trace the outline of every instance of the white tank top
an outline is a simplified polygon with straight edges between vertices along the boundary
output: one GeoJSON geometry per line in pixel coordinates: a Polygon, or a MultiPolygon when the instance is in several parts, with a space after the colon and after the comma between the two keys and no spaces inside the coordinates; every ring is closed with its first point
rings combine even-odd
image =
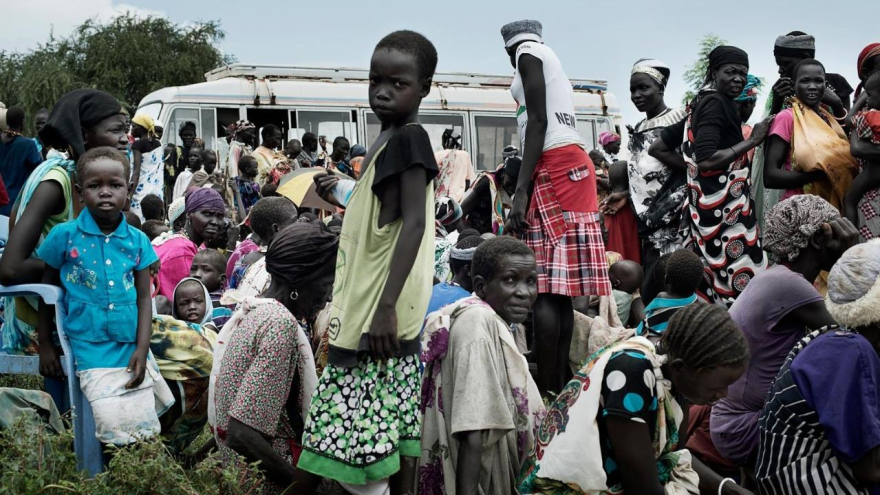
{"type": "Polygon", "coordinates": [[[582,137],[578,133],[573,101],[573,88],[561,65],[559,59],[551,49],[543,44],[535,42],[525,42],[519,45],[516,52],[517,68],[511,87],[511,92],[518,105],[517,119],[521,144],[524,149],[528,115],[524,89],[518,66],[519,58],[524,54],[532,55],[542,61],[544,78],[546,87],[546,103],[547,129],[545,137],[543,151],[569,144],[577,144],[585,147],[582,137]]]}

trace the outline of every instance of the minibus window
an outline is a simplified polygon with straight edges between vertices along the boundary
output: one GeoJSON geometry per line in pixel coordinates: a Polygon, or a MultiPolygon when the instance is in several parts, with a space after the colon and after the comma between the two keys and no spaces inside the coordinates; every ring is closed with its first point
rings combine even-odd
{"type": "Polygon", "coordinates": [[[356,143],[357,136],[355,124],[351,123],[351,112],[347,110],[339,111],[322,111],[305,110],[297,112],[296,128],[292,134],[294,138],[301,139],[303,134],[311,132],[318,136],[326,136],[328,143],[332,143],[335,138],[339,136],[343,136],[349,139],[352,144],[356,143]]]}
{"type": "Polygon", "coordinates": [[[473,159],[476,169],[484,171],[493,170],[503,161],[502,152],[503,148],[510,145],[520,148],[517,121],[514,116],[474,116],[477,139],[477,154],[473,159]]]}
{"type": "MultiPolygon", "coordinates": [[[[442,136],[444,131],[451,128],[459,132],[462,136],[462,148],[470,152],[467,133],[464,129],[464,116],[457,114],[448,114],[444,115],[420,113],[419,118],[420,123],[428,134],[433,148],[435,152],[442,150],[442,136]]],[[[368,145],[375,141],[380,133],[381,127],[379,120],[372,112],[366,112],[367,137],[368,145]]]]}
{"type": "Polygon", "coordinates": [[[587,119],[578,119],[577,124],[577,129],[582,138],[589,149],[596,149],[596,144],[594,128],[594,121],[587,119]]]}
{"type": "Polygon", "coordinates": [[[200,113],[198,108],[190,107],[178,107],[173,110],[170,117],[168,127],[164,129],[163,139],[169,144],[180,145],[179,131],[180,127],[187,121],[194,122],[196,125],[197,133],[202,130],[200,123],[200,113]]]}
{"type": "Polygon", "coordinates": [[[152,103],[139,107],[135,113],[135,115],[142,114],[148,115],[155,120],[158,120],[160,112],[162,107],[162,103],[155,102],[157,103],[152,103]]]}
{"type": "Polygon", "coordinates": [[[216,132],[215,115],[215,108],[201,108],[200,113],[201,119],[199,128],[200,130],[198,137],[200,137],[205,141],[207,149],[218,149],[216,132]]]}
{"type": "Polygon", "coordinates": [[[453,129],[462,135],[462,148],[467,151],[469,150],[468,141],[464,128],[464,117],[461,115],[451,114],[441,115],[420,113],[419,119],[420,123],[429,135],[433,148],[435,152],[442,150],[442,134],[448,129],[453,129]]]}

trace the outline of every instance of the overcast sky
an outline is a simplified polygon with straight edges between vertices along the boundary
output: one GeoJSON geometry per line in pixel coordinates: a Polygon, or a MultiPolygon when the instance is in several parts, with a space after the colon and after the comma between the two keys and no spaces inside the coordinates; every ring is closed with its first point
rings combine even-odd
{"type": "Polygon", "coordinates": [[[163,15],[178,23],[218,19],[228,35],[219,48],[245,63],[366,67],[374,44],[387,33],[397,29],[413,29],[426,35],[439,49],[439,70],[504,74],[512,72],[499,35],[500,26],[514,19],[533,18],[543,22],[545,42],[556,50],[569,77],[608,79],[611,91],[620,99],[626,124],[634,124],[640,116],[628,100],[629,70],[638,58],[658,58],[673,68],[666,103],[677,104],[686,88],[681,76],[687,66],[693,62],[701,36],[713,32],[750,53],[750,72],[774,82],[777,76],[771,50],[776,36],[797,29],[817,37],[817,57],[830,71],[842,74],[856,87],[855,58],[867,43],[880,41],[880,0],[805,0],[742,2],[719,2],[668,0],[664,2],[641,0],[598,2],[592,1],[452,0],[425,2],[413,0],[406,2],[347,0],[280,2],[246,2],[227,0],[166,0],[114,2],[110,0],[23,0],[5,2],[0,40],[0,50],[27,50],[46,40],[51,32],[64,36],[87,17],[109,18],[121,9],[163,15]]]}

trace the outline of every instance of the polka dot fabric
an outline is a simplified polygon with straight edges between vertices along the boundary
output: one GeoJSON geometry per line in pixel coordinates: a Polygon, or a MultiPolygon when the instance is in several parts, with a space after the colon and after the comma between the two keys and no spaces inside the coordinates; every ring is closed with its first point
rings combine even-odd
{"type": "Polygon", "coordinates": [[[412,355],[377,363],[368,358],[352,369],[330,365],[325,369],[312,402],[305,428],[303,457],[299,461],[299,468],[346,483],[362,484],[369,480],[381,480],[399,470],[399,456],[417,457],[421,454],[420,435],[419,401],[421,386],[418,356],[412,355]]]}
{"type": "Polygon", "coordinates": [[[599,416],[600,435],[604,468],[608,477],[608,486],[614,486],[621,481],[613,450],[607,435],[606,421],[609,416],[646,424],[653,439],[657,418],[657,400],[655,393],[656,378],[650,362],[642,352],[631,350],[619,351],[611,357],[607,365],[601,395],[601,412],[599,416]]]}

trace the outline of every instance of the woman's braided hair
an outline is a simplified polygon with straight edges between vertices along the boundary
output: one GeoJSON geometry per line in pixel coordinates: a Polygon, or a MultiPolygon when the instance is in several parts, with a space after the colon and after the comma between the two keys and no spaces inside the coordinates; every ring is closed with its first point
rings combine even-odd
{"type": "Polygon", "coordinates": [[[749,350],[745,337],[724,308],[713,304],[695,303],[680,309],[672,318],[661,342],[661,353],[669,355],[671,359],[681,359],[687,367],[695,370],[725,366],[737,366],[746,363],[749,358],[749,350]]]}

